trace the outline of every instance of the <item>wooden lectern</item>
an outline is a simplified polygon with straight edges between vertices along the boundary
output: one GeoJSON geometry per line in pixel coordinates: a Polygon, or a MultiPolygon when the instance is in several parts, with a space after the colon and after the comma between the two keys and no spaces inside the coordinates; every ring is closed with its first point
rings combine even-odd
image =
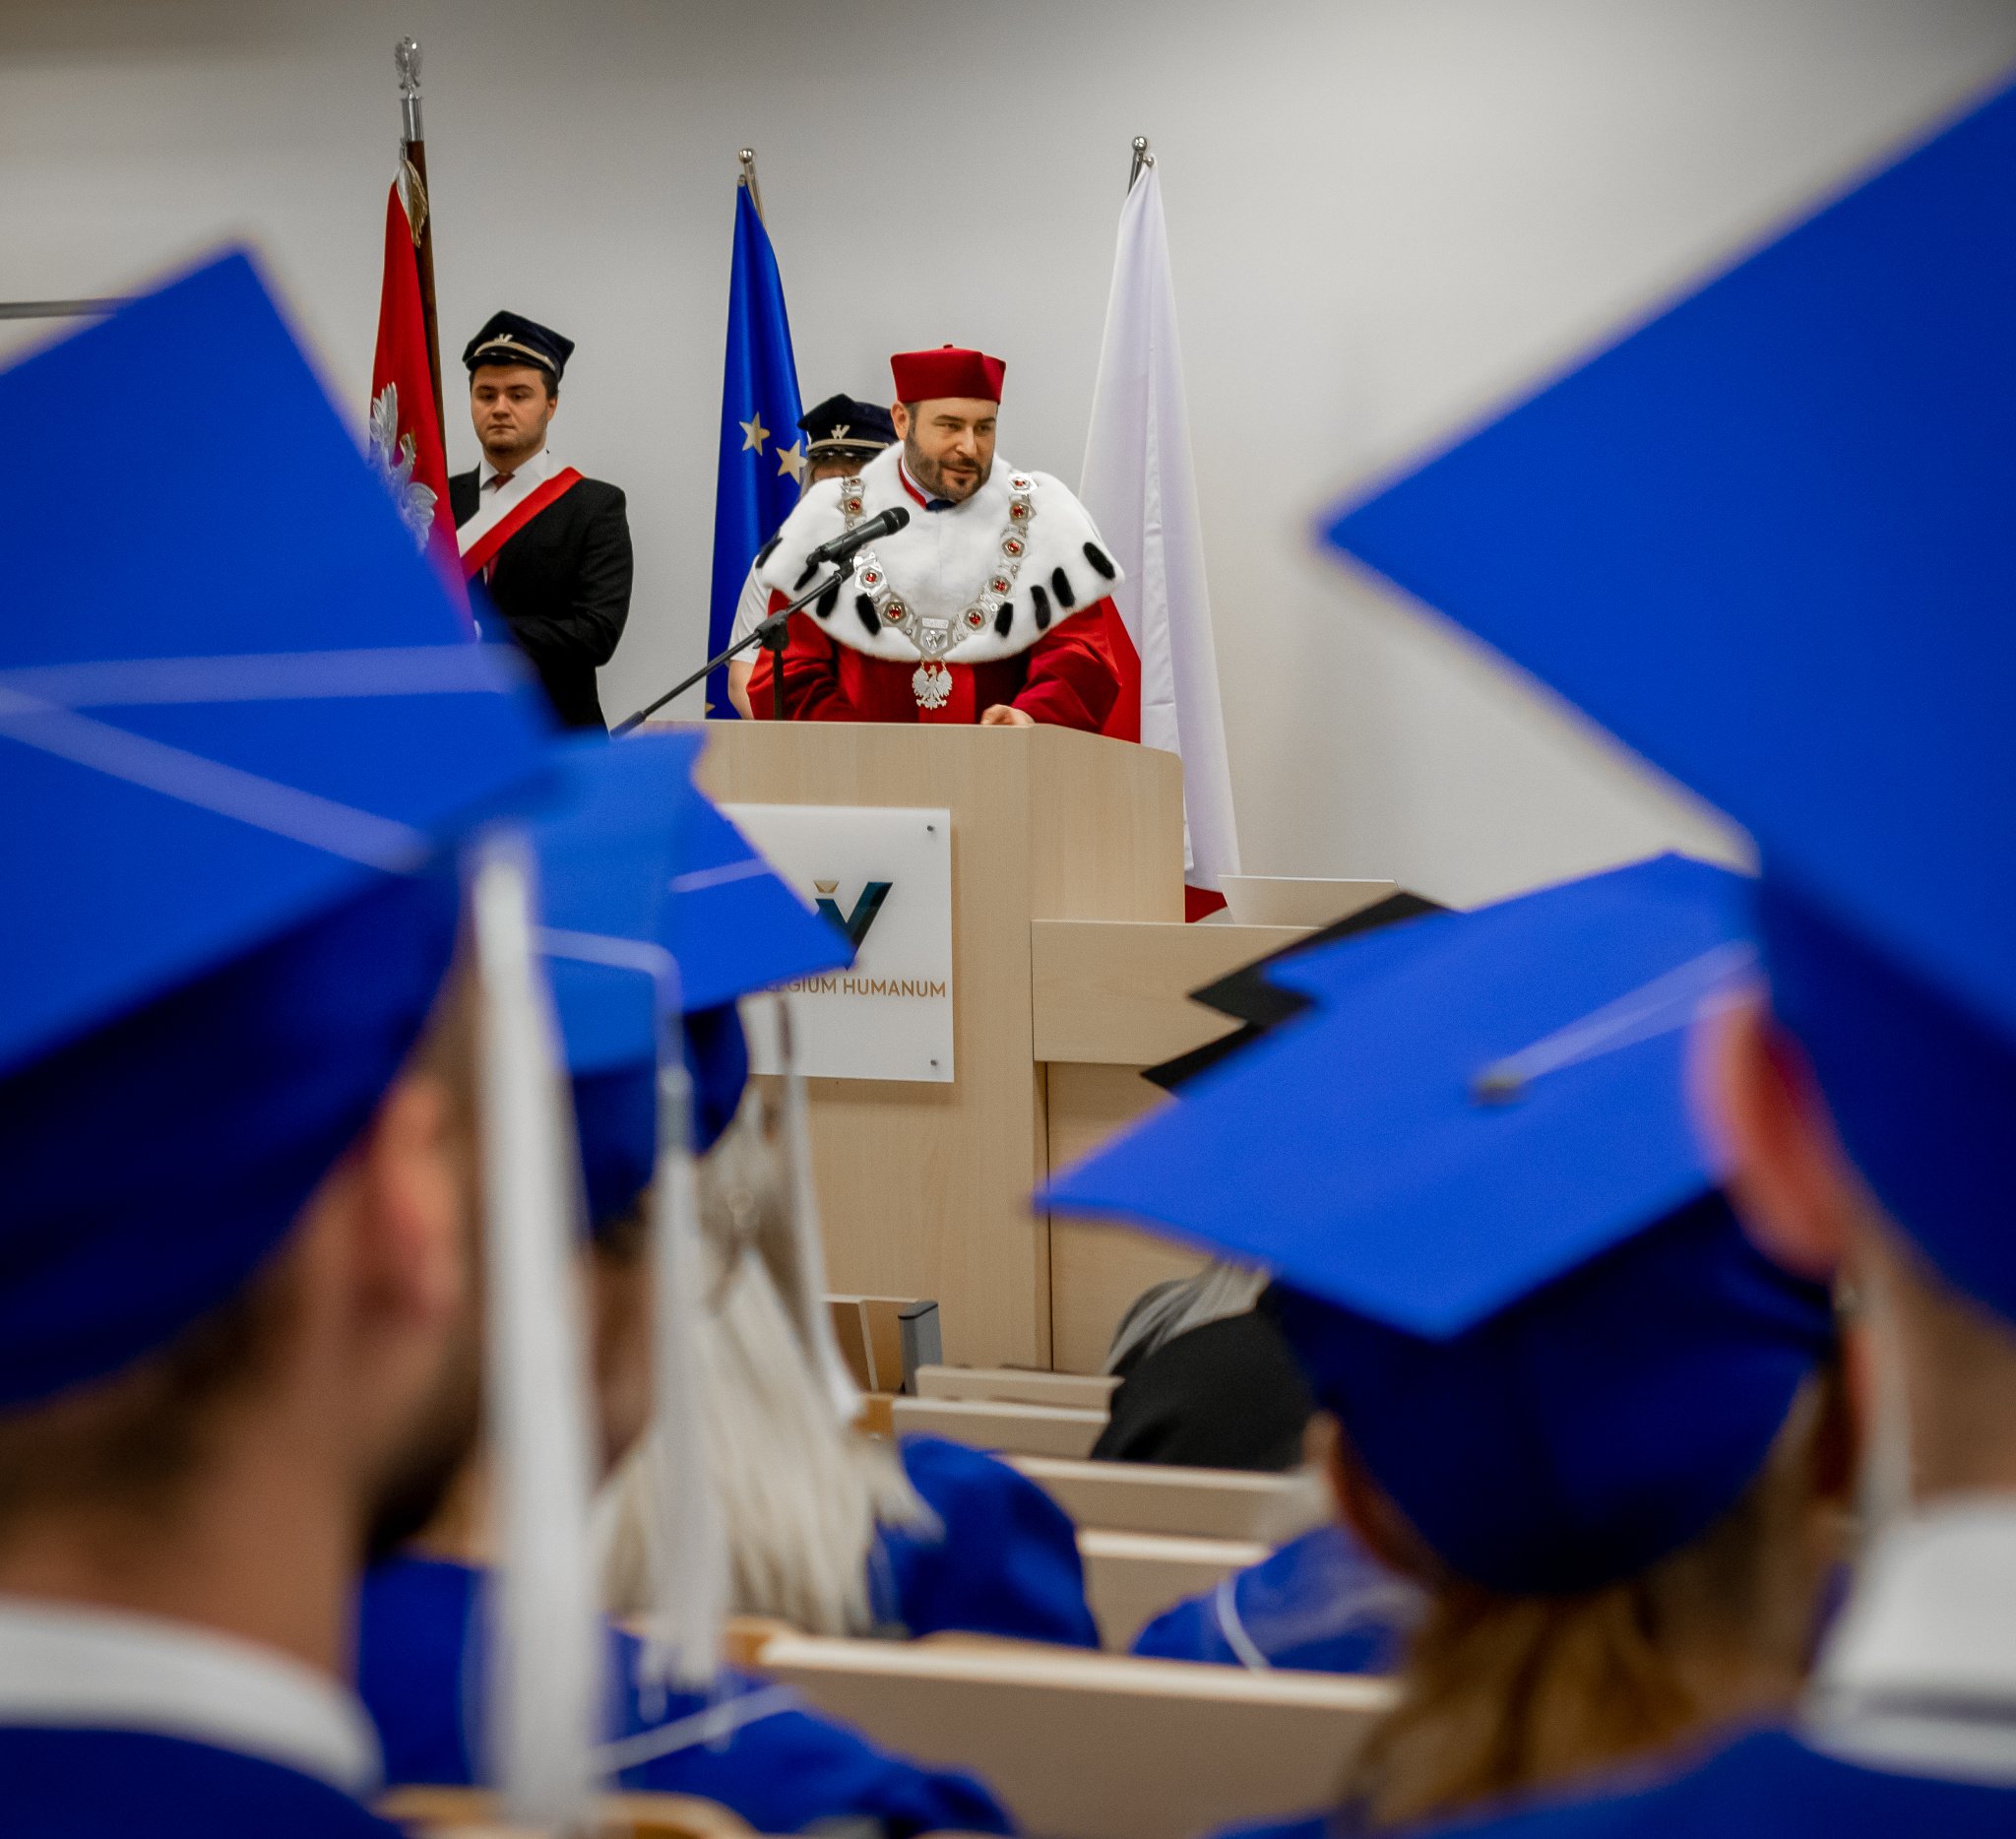
{"type": "Polygon", "coordinates": [[[1160,1100],[1135,1070],[1226,1031],[1231,1025],[1182,1002],[1182,993],[1298,934],[1281,927],[1184,926],[1181,766],[1174,755],[1062,729],[747,722],[707,724],[700,782],[717,800],[751,804],[945,806],[951,810],[956,1080],[948,1084],[822,1079],[810,1081],[814,1150],[833,1290],[934,1298],[940,1304],[945,1359],[952,1363],[1097,1369],[1119,1307],[1149,1282],[1196,1268],[1197,1256],[1145,1236],[1049,1222],[1031,1211],[1030,1193],[1046,1174],[1160,1100]]]}

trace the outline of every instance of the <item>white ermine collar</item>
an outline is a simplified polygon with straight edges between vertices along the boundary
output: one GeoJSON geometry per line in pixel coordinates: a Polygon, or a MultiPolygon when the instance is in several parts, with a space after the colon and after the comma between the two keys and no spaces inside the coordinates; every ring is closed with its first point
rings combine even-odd
{"type": "Polygon", "coordinates": [[[763,586],[796,597],[816,578],[804,561],[811,549],[893,505],[912,512],[908,527],[856,553],[850,578],[833,586],[809,609],[828,636],[854,651],[901,664],[952,658],[965,665],[1017,657],[1062,620],[1099,603],[1120,575],[1087,510],[1061,481],[1043,473],[1024,473],[997,459],[986,482],[967,501],[936,512],[925,511],[902,485],[899,448],[889,448],[870,462],[855,478],[823,480],[810,487],[757,564],[763,586]]]}

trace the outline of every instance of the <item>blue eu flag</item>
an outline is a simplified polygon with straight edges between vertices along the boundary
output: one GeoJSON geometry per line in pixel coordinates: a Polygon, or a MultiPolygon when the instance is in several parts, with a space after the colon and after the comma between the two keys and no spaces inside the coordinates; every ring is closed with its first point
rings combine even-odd
{"type": "MultiPolygon", "coordinates": [[[[713,656],[728,644],[737,603],[753,558],[797,501],[803,443],[796,424],[802,412],[782,283],[770,240],[746,183],[738,185],[726,346],[715,523],[708,655],[713,656]]],[[[724,669],[716,669],[706,684],[708,716],[733,719],[724,669]]]]}

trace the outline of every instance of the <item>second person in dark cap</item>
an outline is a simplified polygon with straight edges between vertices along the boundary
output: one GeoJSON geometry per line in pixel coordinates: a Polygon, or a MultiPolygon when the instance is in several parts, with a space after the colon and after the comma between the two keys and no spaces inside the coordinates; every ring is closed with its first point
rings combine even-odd
{"type": "MultiPolygon", "coordinates": [[[[894,423],[887,408],[836,393],[808,411],[798,418],[797,427],[807,437],[800,470],[800,491],[824,479],[848,477],[896,442],[894,423]]],[[[730,700],[743,717],[752,715],[751,684],[767,706],[772,663],[761,648],[736,659],[727,666],[730,700]]],[[[737,607],[731,637],[737,641],[747,637],[769,610],[769,593],[757,583],[753,562],[737,607]]]]}
{"type": "Polygon", "coordinates": [[[634,568],[623,491],[563,465],[546,444],[549,425],[558,408],[560,380],[574,349],[573,342],[522,315],[500,310],[463,351],[471,380],[471,413],[483,458],[475,469],[451,477],[450,490],[465,576],[482,588],[535,667],[560,721],[570,727],[604,728],[595,671],[611,658],[627,620],[634,568]]]}

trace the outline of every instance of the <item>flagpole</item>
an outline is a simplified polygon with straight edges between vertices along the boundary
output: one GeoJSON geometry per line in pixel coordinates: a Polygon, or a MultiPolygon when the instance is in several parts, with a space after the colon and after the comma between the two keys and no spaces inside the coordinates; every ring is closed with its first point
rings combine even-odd
{"type": "Polygon", "coordinates": [[[1148,136],[1135,136],[1131,144],[1131,162],[1127,188],[1130,193],[1145,167],[1155,164],[1148,136]]]}
{"type": "Polygon", "coordinates": [[[760,221],[764,216],[760,191],[757,181],[755,162],[756,155],[755,150],[746,148],[739,151],[738,159],[741,169],[739,182],[748,189],[752,204],[760,221]]]}
{"type": "Polygon", "coordinates": [[[416,38],[407,34],[395,46],[395,63],[399,78],[402,103],[402,158],[409,215],[416,235],[416,256],[422,311],[437,424],[445,441],[447,427],[437,312],[433,252],[433,216],[428,196],[420,83],[421,47],[416,38]]]}

